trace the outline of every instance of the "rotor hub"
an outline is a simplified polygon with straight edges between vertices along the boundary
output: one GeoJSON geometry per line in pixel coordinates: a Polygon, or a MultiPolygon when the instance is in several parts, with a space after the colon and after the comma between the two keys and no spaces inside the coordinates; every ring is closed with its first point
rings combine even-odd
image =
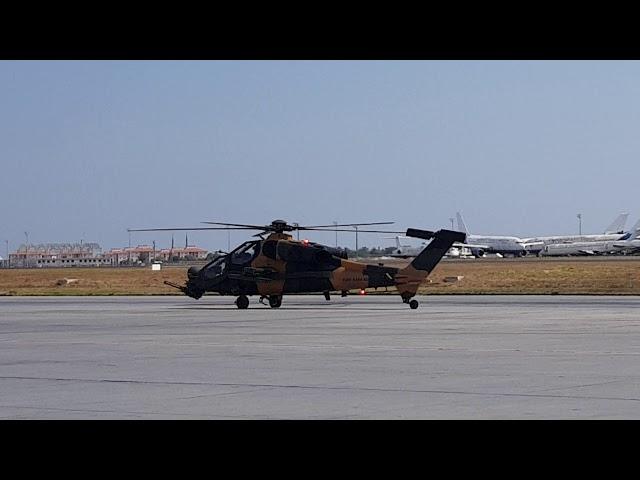
{"type": "Polygon", "coordinates": [[[272,221],[271,226],[274,232],[277,233],[282,233],[285,231],[290,231],[294,229],[294,227],[289,226],[286,221],[278,219],[279,220],[276,220],[272,221]]]}

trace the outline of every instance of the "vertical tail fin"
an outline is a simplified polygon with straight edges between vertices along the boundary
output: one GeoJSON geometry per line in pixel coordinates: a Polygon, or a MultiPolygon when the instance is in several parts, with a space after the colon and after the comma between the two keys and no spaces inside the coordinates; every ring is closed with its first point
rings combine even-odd
{"type": "Polygon", "coordinates": [[[416,236],[419,238],[425,238],[425,236],[416,235],[416,233],[423,234],[431,234],[433,239],[415,258],[409,265],[416,270],[428,272],[429,274],[455,242],[464,243],[466,238],[465,233],[449,230],[440,230],[434,233],[413,229],[409,229],[406,236],[416,236]]]}
{"type": "Polygon", "coordinates": [[[440,230],[436,232],[425,231],[416,229],[408,229],[406,235],[412,237],[427,239],[433,239],[415,258],[408,266],[399,271],[395,278],[398,290],[404,300],[413,297],[416,293],[421,282],[425,279],[455,242],[465,242],[466,238],[466,233],[449,230],[440,230]]]}
{"type": "Polygon", "coordinates": [[[630,213],[622,213],[617,216],[615,220],[607,227],[604,233],[607,234],[622,233],[624,230],[624,226],[630,213]]]}
{"type": "Polygon", "coordinates": [[[468,235],[469,233],[468,229],[460,212],[456,213],[457,218],[458,230],[468,235]]]}
{"type": "Polygon", "coordinates": [[[396,237],[385,237],[383,238],[391,239],[395,239],[397,249],[401,249],[403,246],[401,243],[400,238],[402,237],[398,236],[394,236],[396,237]]]}

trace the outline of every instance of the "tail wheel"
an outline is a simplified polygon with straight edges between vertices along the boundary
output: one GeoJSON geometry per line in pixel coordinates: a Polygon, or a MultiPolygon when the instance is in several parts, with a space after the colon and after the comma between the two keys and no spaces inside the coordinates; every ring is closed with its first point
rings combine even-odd
{"type": "Polygon", "coordinates": [[[271,308],[278,308],[281,306],[282,300],[282,296],[280,295],[271,295],[269,298],[269,304],[271,308]]]}
{"type": "Polygon", "coordinates": [[[410,309],[417,309],[419,305],[419,302],[416,300],[414,299],[409,302],[410,309]]]}
{"type": "Polygon", "coordinates": [[[249,305],[249,301],[248,297],[244,295],[240,295],[236,300],[236,305],[238,309],[247,309],[249,305]]]}

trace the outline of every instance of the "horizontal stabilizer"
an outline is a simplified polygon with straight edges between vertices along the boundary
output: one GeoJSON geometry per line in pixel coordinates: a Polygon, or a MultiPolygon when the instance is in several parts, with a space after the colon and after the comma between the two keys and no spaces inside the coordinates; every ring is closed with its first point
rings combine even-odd
{"type": "Polygon", "coordinates": [[[447,241],[465,243],[467,235],[463,232],[450,230],[446,229],[442,229],[434,233],[434,237],[440,238],[447,241]]]}
{"type": "Polygon", "coordinates": [[[418,238],[428,240],[434,237],[435,233],[433,231],[429,231],[417,229],[409,228],[406,232],[406,236],[409,237],[418,238]]]}

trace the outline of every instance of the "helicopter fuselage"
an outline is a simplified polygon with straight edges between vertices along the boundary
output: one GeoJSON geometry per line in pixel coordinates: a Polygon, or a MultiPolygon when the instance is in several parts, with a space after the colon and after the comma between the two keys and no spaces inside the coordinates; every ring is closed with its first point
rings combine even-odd
{"type": "Polygon", "coordinates": [[[200,269],[193,267],[189,270],[188,281],[183,290],[187,295],[198,298],[207,292],[215,292],[224,295],[247,295],[278,296],[291,293],[309,293],[339,291],[345,292],[354,289],[375,288],[395,285],[395,277],[400,269],[355,262],[347,259],[343,251],[319,244],[306,241],[297,241],[285,233],[273,233],[264,240],[257,240],[245,242],[231,252],[212,261],[200,269]]]}
{"type": "Polygon", "coordinates": [[[344,296],[350,290],[394,286],[403,300],[413,309],[418,308],[418,302],[414,298],[420,285],[442,258],[454,242],[465,242],[465,233],[442,229],[436,232],[413,229],[408,229],[405,235],[432,240],[408,265],[401,269],[380,265],[372,265],[349,260],[344,252],[330,247],[305,240],[297,241],[283,231],[286,224],[272,223],[282,227],[271,233],[266,239],[247,241],[229,253],[219,257],[200,268],[192,266],[188,271],[188,279],[184,286],[165,282],[197,300],[207,292],[237,296],[236,302],[237,308],[244,309],[249,305],[248,295],[260,295],[260,302],[267,298],[272,309],[281,306],[283,294],[323,292],[326,300],[330,300],[330,293],[338,291],[344,296]]]}

